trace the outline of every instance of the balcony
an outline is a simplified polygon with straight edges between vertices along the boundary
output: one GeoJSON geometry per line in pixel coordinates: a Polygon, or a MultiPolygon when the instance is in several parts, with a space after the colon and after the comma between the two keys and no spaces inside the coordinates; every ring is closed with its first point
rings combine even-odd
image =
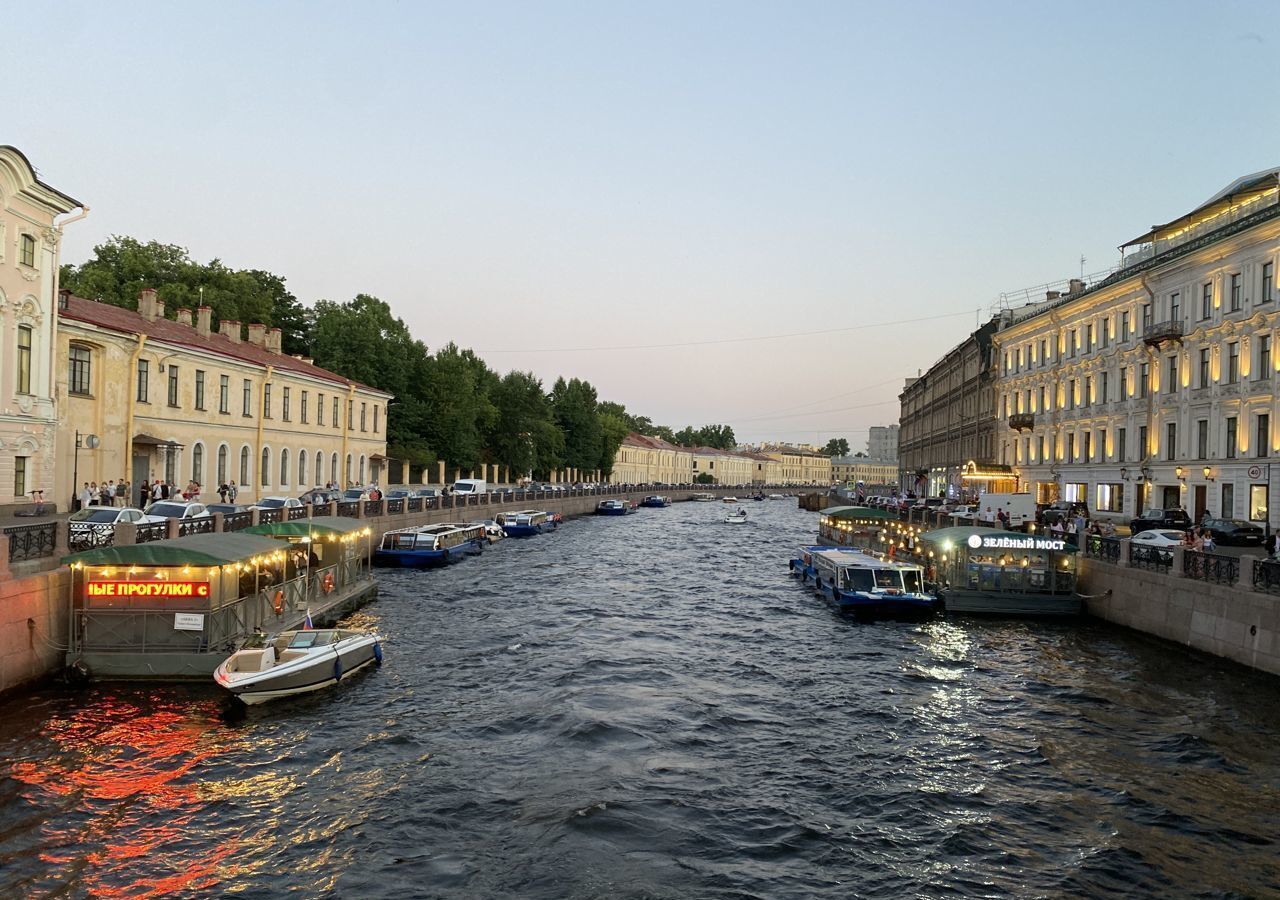
{"type": "Polygon", "coordinates": [[[1171,320],[1145,326],[1143,330],[1143,341],[1149,345],[1159,345],[1166,342],[1181,342],[1184,332],[1182,320],[1171,320]]]}
{"type": "Polygon", "coordinates": [[[1016,414],[1011,414],[1008,419],[1009,427],[1014,430],[1019,431],[1030,430],[1034,428],[1035,422],[1035,415],[1032,413],[1018,413],[1016,414]]]}

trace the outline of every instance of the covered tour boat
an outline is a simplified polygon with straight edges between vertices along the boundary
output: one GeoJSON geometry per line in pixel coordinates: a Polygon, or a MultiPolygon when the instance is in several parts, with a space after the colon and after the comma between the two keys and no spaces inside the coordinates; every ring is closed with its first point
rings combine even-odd
{"type": "Polygon", "coordinates": [[[484,524],[442,523],[396,529],[385,533],[379,546],[373,553],[374,565],[381,566],[417,568],[443,566],[465,555],[479,553],[488,542],[484,524]]]}
{"type": "Polygon", "coordinates": [[[595,514],[603,516],[624,516],[634,512],[634,508],[627,501],[616,499],[607,499],[599,502],[595,510],[595,514]]]}
{"type": "Polygon", "coordinates": [[[362,631],[330,629],[305,629],[270,635],[254,635],[235,653],[218,666],[214,673],[215,681],[244,703],[252,705],[283,697],[306,693],[334,685],[370,664],[382,664],[381,638],[376,634],[362,631]]]}
{"type": "Polygon", "coordinates": [[[499,514],[495,519],[508,537],[519,537],[536,535],[553,529],[558,525],[558,520],[553,520],[550,514],[544,511],[532,510],[522,510],[518,511],[499,514]]]}
{"type": "Polygon", "coordinates": [[[937,584],[938,593],[948,613],[1023,616],[1076,616],[1083,611],[1082,598],[1076,593],[1077,579],[1076,548],[1059,538],[979,526],[956,526],[928,532],[919,537],[917,555],[926,566],[929,581],[937,584]]]}
{"type": "Polygon", "coordinates": [[[711,493],[694,493],[690,499],[696,502],[714,502],[716,499],[715,495],[711,493]]]}
{"type": "MultiPolygon", "coordinates": [[[[940,611],[940,604],[936,597],[925,590],[923,567],[918,564],[887,559],[871,551],[827,548],[810,549],[805,554],[808,564],[800,567],[802,580],[811,580],[815,589],[842,611],[866,618],[918,619],[931,616],[940,611]]],[[[793,573],[799,567],[792,560],[793,573]]]]}
{"type": "Polygon", "coordinates": [[[670,506],[671,502],[671,498],[666,496],[658,495],[651,495],[643,499],[639,505],[648,508],[661,508],[670,506]]]}

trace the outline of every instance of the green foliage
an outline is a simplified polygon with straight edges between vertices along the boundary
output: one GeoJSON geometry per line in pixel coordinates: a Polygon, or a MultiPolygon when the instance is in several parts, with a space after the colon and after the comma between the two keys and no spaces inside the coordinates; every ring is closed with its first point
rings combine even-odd
{"type": "Polygon", "coordinates": [[[450,468],[475,469],[485,460],[486,439],[498,419],[499,411],[490,398],[490,392],[498,382],[497,378],[470,349],[460,350],[452,341],[427,360],[424,377],[409,388],[419,397],[428,413],[420,426],[426,439],[450,468]]]}
{"type": "Polygon", "coordinates": [[[828,456],[847,456],[850,451],[849,442],[844,438],[832,438],[826,444],[823,452],[828,456]]]}
{"type": "Polygon", "coordinates": [[[727,425],[707,425],[697,429],[687,426],[673,435],[674,443],[688,447],[704,446],[724,450],[731,450],[735,448],[737,443],[732,427],[727,425]]]}
{"type": "Polygon", "coordinates": [[[567,383],[562,376],[556,382],[551,393],[551,402],[555,418],[565,437],[564,466],[590,472],[600,467],[604,445],[602,424],[597,411],[597,395],[595,389],[587,382],[573,377],[567,383]]]}
{"type": "Polygon", "coordinates": [[[716,484],[716,478],[707,472],[701,472],[694,477],[694,483],[701,484],[716,484]]]}

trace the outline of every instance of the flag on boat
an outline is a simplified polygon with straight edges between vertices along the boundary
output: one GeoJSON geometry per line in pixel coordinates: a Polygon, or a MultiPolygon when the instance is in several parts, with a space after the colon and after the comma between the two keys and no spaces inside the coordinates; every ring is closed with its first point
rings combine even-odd
{"type": "Polygon", "coordinates": [[[312,630],[314,627],[310,608],[309,607],[303,624],[303,630],[312,630]]]}

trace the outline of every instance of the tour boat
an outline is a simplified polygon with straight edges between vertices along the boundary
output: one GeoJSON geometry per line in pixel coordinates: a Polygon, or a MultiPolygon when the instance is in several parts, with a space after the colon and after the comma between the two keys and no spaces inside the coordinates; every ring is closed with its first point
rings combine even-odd
{"type": "Polygon", "coordinates": [[[743,524],[747,522],[748,518],[747,513],[745,509],[737,509],[727,514],[724,519],[725,524],[743,524]]]}
{"type": "Polygon", "coordinates": [[[714,502],[716,498],[714,494],[708,493],[696,493],[692,495],[691,499],[696,502],[714,502]]]}
{"type": "Polygon", "coordinates": [[[380,566],[409,567],[427,567],[444,565],[465,554],[479,552],[487,542],[485,526],[481,524],[443,523],[397,529],[385,533],[379,546],[372,555],[374,564],[380,566]]]}
{"type": "Polygon", "coordinates": [[[669,497],[658,495],[653,495],[644,498],[639,505],[648,508],[661,508],[669,506],[672,500],[669,497]]]}
{"type": "MultiPolygon", "coordinates": [[[[925,591],[923,567],[916,564],[890,560],[868,551],[823,548],[809,551],[808,556],[811,561],[812,582],[816,590],[842,611],[866,618],[919,618],[931,616],[942,610],[937,598],[925,591]]],[[[808,581],[810,577],[802,573],[802,579],[808,581]]]]}
{"type": "Polygon", "coordinates": [[[499,514],[496,518],[497,523],[501,526],[508,537],[518,537],[536,535],[555,528],[559,524],[560,518],[557,513],[554,517],[545,511],[531,510],[518,511],[499,514]]]}
{"type": "Polygon", "coordinates": [[[735,504],[739,502],[735,496],[726,496],[722,498],[722,502],[728,504],[735,504]]]}
{"type": "Polygon", "coordinates": [[[321,689],[337,683],[365,666],[382,663],[381,637],[375,633],[333,629],[309,629],[283,632],[276,635],[255,635],[239,650],[218,666],[214,674],[215,681],[243,702],[251,705],[321,689]]]}
{"type": "Polygon", "coordinates": [[[596,507],[595,514],[605,516],[624,516],[634,512],[634,508],[627,502],[619,499],[609,499],[600,501],[596,507]]]}

